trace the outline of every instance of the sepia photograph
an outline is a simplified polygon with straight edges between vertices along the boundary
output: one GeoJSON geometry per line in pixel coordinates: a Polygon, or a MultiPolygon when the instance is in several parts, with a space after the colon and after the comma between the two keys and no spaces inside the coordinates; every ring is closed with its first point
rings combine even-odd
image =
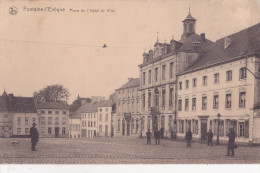
{"type": "Polygon", "coordinates": [[[239,0],[139,0],[103,0],[99,1],[89,0],[64,1],[60,0],[14,0],[10,1],[0,0],[0,152],[0,165],[27,164],[99,165],[103,164],[130,165],[156,164],[171,165],[182,164],[186,165],[195,164],[260,164],[260,0],[245,1],[239,0]]]}

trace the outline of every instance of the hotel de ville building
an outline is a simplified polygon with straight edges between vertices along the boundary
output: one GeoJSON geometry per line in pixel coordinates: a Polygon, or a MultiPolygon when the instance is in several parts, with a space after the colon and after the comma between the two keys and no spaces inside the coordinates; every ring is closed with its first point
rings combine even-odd
{"type": "Polygon", "coordinates": [[[170,137],[171,132],[179,138],[184,138],[188,128],[192,131],[194,140],[207,140],[207,131],[212,130],[214,136],[212,140],[227,141],[228,130],[232,128],[236,134],[236,141],[249,144],[260,143],[260,23],[233,34],[229,35],[214,42],[208,40],[205,33],[197,34],[195,30],[196,26],[196,20],[189,11],[187,17],[182,21],[183,25],[183,33],[180,40],[171,39],[170,43],[161,43],[158,39],[153,48],[147,52],[143,53],[143,63],[139,65],[140,75],[140,80],[136,79],[122,86],[117,92],[117,108],[123,107],[122,100],[132,100],[135,105],[132,110],[121,110],[117,117],[117,128],[119,133],[125,135],[119,129],[123,127],[123,131],[127,123],[127,129],[134,128],[134,134],[144,135],[149,129],[153,134],[156,129],[161,130],[166,137],[170,137]],[[125,96],[124,91],[129,95],[129,91],[133,92],[132,96],[125,96]],[[129,112],[135,112],[133,117],[129,112]]]}

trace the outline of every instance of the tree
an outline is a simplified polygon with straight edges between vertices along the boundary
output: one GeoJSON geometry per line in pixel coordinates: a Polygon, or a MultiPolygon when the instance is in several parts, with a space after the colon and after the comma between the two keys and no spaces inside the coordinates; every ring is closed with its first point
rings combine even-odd
{"type": "Polygon", "coordinates": [[[56,85],[51,85],[44,88],[38,91],[39,92],[34,92],[33,95],[36,102],[54,102],[67,101],[69,97],[70,93],[69,93],[68,89],[64,88],[63,86],[59,84],[54,84],[56,85]]]}

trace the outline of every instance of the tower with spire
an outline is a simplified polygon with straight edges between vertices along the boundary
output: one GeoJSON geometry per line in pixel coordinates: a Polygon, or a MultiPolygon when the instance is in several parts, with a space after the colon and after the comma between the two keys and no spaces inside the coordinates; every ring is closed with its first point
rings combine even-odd
{"type": "Polygon", "coordinates": [[[181,39],[184,39],[195,33],[195,31],[196,19],[191,16],[190,10],[190,6],[189,5],[189,9],[188,16],[182,21],[183,23],[183,33],[181,37],[181,39]]]}

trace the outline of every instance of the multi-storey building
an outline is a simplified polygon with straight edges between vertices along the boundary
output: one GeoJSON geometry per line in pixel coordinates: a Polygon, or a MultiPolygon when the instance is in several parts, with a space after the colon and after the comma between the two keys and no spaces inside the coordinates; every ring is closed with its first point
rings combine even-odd
{"type": "Polygon", "coordinates": [[[142,126],[144,122],[145,121],[141,119],[140,114],[140,79],[138,78],[129,78],[127,83],[126,83],[118,89],[116,91],[116,116],[114,120],[115,127],[114,131],[114,135],[116,136],[125,135],[127,136],[132,135],[139,135],[141,131],[142,126]]]}
{"type": "Polygon", "coordinates": [[[154,46],[154,50],[149,50],[149,52],[143,54],[143,63],[139,65],[140,69],[140,74],[141,82],[140,80],[141,110],[141,119],[144,120],[144,133],[149,129],[153,132],[156,129],[162,129],[165,136],[170,136],[171,131],[177,131],[176,98],[176,80],[177,82],[176,74],[184,71],[197,60],[202,53],[213,43],[205,38],[205,34],[197,35],[195,32],[196,19],[191,16],[190,12],[183,22],[183,33],[181,37],[181,40],[177,41],[173,39],[168,43],[160,43],[158,39],[154,46]]]}
{"type": "Polygon", "coordinates": [[[79,114],[72,113],[71,115],[70,113],[69,122],[69,138],[81,138],[81,114],[77,115],[79,114]]]}
{"type": "Polygon", "coordinates": [[[112,100],[108,100],[101,102],[98,106],[98,125],[98,136],[112,137],[110,136],[114,135],[110,133],[114,130],[112,130],[112,100]]]}
{"type": "Polygon", "coordinates": [[[39,115],[40,123],[38,126],[38,130],[40,134],[40,137],[69,137],[69,106],[61,102],[45,102],[41,103],[37,103],[37,110],[39,115]]]}
{"type": "Polygon", "coordinates": [[[36,109],[33,98],[29,97],[16,97],[12,95],[14,94],[7,94],[4,90],[4,92],[0,98],[0,134],[2,137],[21,136],[29,136],[29,130],[32,125],[34,122],[38,124],[38,117],[36,109]]]}
{"type": "Polygon", "coordinates": [[[260,143],[260,110],[259,112],[260,104],[260,48],[260,24],[251,27],[218,40],[195,62],[185,71],[178,75],[178,96],[177,100],[178,114],[178,136],[184,137],[186,131],[190,128],[197,139],[205,140],[208,130],[212,129],[215,140],[218,133],[220,140],[228,141],[227,133],[231,127],[236,133],[236,141],[250,143],[260,143]]]}

